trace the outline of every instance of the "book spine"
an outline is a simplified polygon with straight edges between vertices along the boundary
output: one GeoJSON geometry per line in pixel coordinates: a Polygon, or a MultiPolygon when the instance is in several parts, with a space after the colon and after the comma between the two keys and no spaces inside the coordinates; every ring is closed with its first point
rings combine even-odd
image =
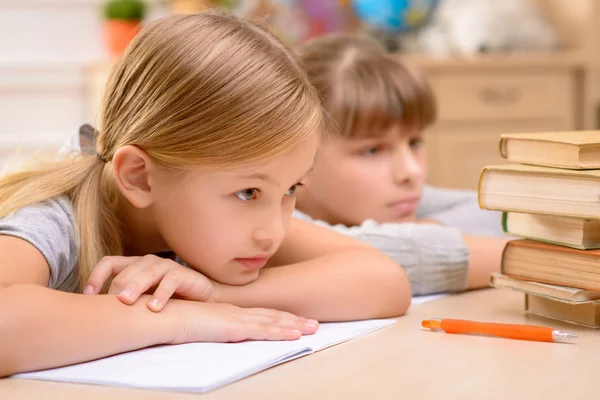
{"type": "MultiPolygon", "coordinates": [[[[489,286],[499,289],[513,290],[522,293],[550,298],[556,301],[565,302],[572,304],[581,304],[589,300],[581,301],[575,300],[575,295],[567,291],[563,291],[550,287],[534,286],[524,287],[510,281],[505,281],[491,274],[489,281],[489,286]]],[[[517,280],[525,284],[529,281],[517,280]]],[[[505,280],[509,277],[504,276],[505,280]]]]}
{"type": "Polygon", "coordinates": [[[507,222],[508,212],[504,211],[502,213],[501,224],[502,222],[502,229],[504,233],[509,233],[508,231],[507,222]]]}
{"type": "Polygon", "coordinates": [[[525,294],[525,311],[531,314],[564,322],[572,323],[595,329],[600,328],[599,322],[600,310],[597,302],[591,302],[580,304],[575,304],[568,302],[557,301],[553,299],[545,297],[529,294],[525,294]]]}
{"type": "Polygon", "coordinates": [[[499,152],[500,156],[502,159],[506,159],[508,158],[507,151],[507,144],[506,146],[507,139],[501,137],[500,141],[499,142],[499,152]]]}
{"type": "Polygon", "coordinates": [[[502,252],[501,261],[501,266],[500,270],[501,274],[507,275],[505,269],[505,262],[506,254],[508,250],[511,245],[511,241],[508,241],[505,245],[502,252]]]}
{"type": "Polygon", "coordinates": [[[543,279],[527,276],[514,275],[510,272],[506,273],[503,265],[502,264],[501,269],[502,274],[506,275],[507,277],[519,280],[541,283],[552,285],[561,286],[567,286],[583,290],[598,292],[600,291],[600,286],[576,285],[564,282],[559,279],[543,279]]]}
{"type": "Polygon", "coordinates": [[[481,199],[483,197],[481,196],[482,182],[486,173],[487,173],[488,167],[484,167],[481,172],[479,178],[477,189],[478,195],[478,204],[480,209],[486,209],[481,199]]]}

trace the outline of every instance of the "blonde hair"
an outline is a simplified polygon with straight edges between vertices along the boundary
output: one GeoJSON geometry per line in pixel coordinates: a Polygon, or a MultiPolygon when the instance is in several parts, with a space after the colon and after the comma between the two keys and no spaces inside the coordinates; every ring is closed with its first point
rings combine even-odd
{"type": "Polygon", "coordinates": [[[100,126],[96,141],[97,156],[84,155],[40,169],[15,173],[0,180],[0,217],[28,205],[63,196],[71,200],[78,228],[79,248],[79,280],[83,286],[92,269],[103,256],[123,254],[121,226],[116,215],[116,190],[109,162],[119,147],[132,144],[145,151],[152,160],[162,167],[176,171],[199,165],[207,165],[227,168],[270,159],[283,154],[321,130],[322,114],[318,97],[293,53],[274,36],[259,25],[224,14],[210,12],[193,15],[172,16],[150,23],[133,41],[112,70],[105,89],[101,110],[100,126]]]}
{"type": "Polygon", "coordinates": [[[436,118],[436,106],[433,94],[427,83],[413,71],[408,68],[395,56],[386,52],[382,45],[369,38],[345,34],[333,34],[316,38],[299,47],[297,51],[311,81],[317,90],[326,113],[330,118],[326,119],[328,132],[335,132],[347,137],[360,137],[378,135],[392,125],[399,124],[405,128],[421,130],[432,124],[436,118]]]}

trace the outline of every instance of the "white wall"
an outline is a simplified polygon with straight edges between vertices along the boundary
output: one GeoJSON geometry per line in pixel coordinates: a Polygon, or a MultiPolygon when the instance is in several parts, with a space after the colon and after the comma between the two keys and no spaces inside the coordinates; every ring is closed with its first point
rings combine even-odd
{"type": "Polygon", "coordinates": [[[19,147],[24,154],[40,150],[54,150],[84,122],[88,122],[91,118],[89,111],[90,100],[86,91],[86,72],[105,59],[104,43],[102,39],[101,0],[0,0],[0,165],[19,147]]]}
{"type": "Polygon", "coordinates": [[[98,0],[0,0],[0,164],[19,147],[25,155],[34,150],[54,150],[84,120],[86,106],[84,68],[103,58],[103,52],[98,0]]]}

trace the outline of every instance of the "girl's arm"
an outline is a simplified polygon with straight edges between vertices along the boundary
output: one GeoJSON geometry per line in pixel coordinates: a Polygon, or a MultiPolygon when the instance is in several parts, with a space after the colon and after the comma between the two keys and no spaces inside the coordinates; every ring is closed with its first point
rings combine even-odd
{"type": "Polygon", "coordinates": [[[423,219],[439,221],[443,225],[458,228],[464,233],[463,237],[469,253],[469,271],[466,282],[466,289],[489,287],[489,273],[500,271],[502,253],[507,241],[511,239],[503,232],[500,212],[479,209],[476,191],[435,188],[427,185],[424,189],[418,217],[423,219]]]}
{"type": "Polygon", "coordinates": [[[99,358],[127,351],[169,342],[174,336],[175,325],[169,327],[167,314],[154,314],[141,303],[132,307],[120,303],[115,296],[88,296],[72,294],[57,291],[36,285],[14,285],[0,289],[0,348],[0,377],[22,372],[67,365],[99,358]]]}
{"type": "Polygon", "coordinates": [[[155,315],[142,307],[127,307],[114,298],[106,296],[87,296],[70,294],[45,288],[49,279],[49,268],[45,259],[37,249],[24,240],[10,236],[0,236],[0,344],[0,376],[5,376],[13,373],[59,366],[97,358],[129,350],[167,342],[174,334],[173,329],[164,323],[167,316],[155,315]]]}
{"type": "Polygon", "coordinates": [[[501,254],[508,238],[480,237],[462,234],[458,229],[431,224],[390,223],[380,224],[370,220],[357,227],[347,227],[343,225],[332,226],[322,221],[315,221],[305,214],[295,211],[297,217],[357,239],[378,249],[396,261],[404,270],[409,280],[413,295],[420,295],[444,292],[455,292],[471,289],[487,287],[489,273],[500,270],[501,254]]]}
{"type": "Polygon", "coordinates": [[[489,287],[489,277],[492,272],[499,272],[501,269],[501,261],[503,252],[506,244],[511,238],[491,237],[482,237],[470,235],[464,235],[464,239],[469,251],[469,260],[470,268],[467,276],[466,287],[472,289],[489,287]]]}
{"type": "Polygon", "coordinates": [[[294,218],[291,223],[290,230],[279,250],[269,262],[269,268],[262,270],[259,279],[249,284],[237,287],[225,286],[220,287],[220,301],[229,302],[244,307],[253,307],[257,306],[279,309],[321,321],[336,321],[392,317],[399,316],[405,313],[410,303],[411,293],[408,281],[402,269],[398,267],[394,261],[370,246],[359,241],[318,226],[294,218]]]}
{"type": "Polygon", "coordinates": [[[48,284],[49,268],[45,259],[35,247],[22,239],[0,235],[0,377],[22,372],[72,364],[158,344],[203,341],[229,342],[250,339],[268,339],[272,340],[297,339],[301,333],[313,333],[316,328],[304,327],[304,321],[292,315],[271,310],[246,310],[226,304],[211,304],[181,300],[171,300],[161,313],[153,313],[146,308],[147,297],[132,306],[124,305],[114,296],[103,295],[95,296],[67,293],[43,287],[48,284]]]}

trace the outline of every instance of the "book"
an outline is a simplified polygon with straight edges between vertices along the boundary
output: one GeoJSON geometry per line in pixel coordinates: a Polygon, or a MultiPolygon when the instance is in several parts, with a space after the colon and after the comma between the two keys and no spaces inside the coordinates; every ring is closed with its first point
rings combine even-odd
{"type": "Polygon", "coordinates": [[[335,323],[322,323],[315,335],[305,336],[295,341],[249,341],[238,343],[191,343],[187,344],[158,346],[125,353],[93,361],[64,367],[35,372],[13,375],[12,378],[29,379],[128,387],[146,389],[202,393],[210,391],[279,364],[293,360],[364,335],[395,323],[395,319],[383,319],[335,323]]]}
{"type": "Polygon", "coordinates": [[[577,303],[568,302],[536,295],[525,294],[525,311],[530,314],[536,315],[542,317],[584,326],[590,328],[600,328],[600,301],[593,301],[577,303]]]}
{"type": "Polygon", "coordinates": [[[600,291],[600,250],[579,250],[557,245],[534,241],[526,239],[508,241],[502,254],[501,267],[502,274],[518,279],[596,291],[600,291]]]}
{"type": "Polygon", "coordinates": [[[511,162],[574,169],[600,169],[600,131],[566,131],[564,132],[518,133],[510,134],[502,134],[499,145],[501,157],[511,162]]]}
{"type": "Polygon", "coordinates": [[[518,291],[522,293],[545,297],[563,301],[567,301],[573,303],[581,303],[600,300],[600,292],[556,285],[547,284],[538,282],[526,281],[512,278],[496,272],[490,275],[490,286],[497,288],[503,288],[518,291]]]}
{"type": "Polygon", "coordinates": [[[585,219],[600,219],[600,170],[572,170],[516,164],[489,166],[484,168],[480,176],[478,191],[479,208],[493,210],[573,217],[585,219]]]}
{"type": "Polygon", "coordinates": [[[536,214],[509,212],[503,212],[502,225],[504,232],[511,236],[526,238],[575,248],[583,250],[600,248],[600,220],[596,220],[536,214]]]}

